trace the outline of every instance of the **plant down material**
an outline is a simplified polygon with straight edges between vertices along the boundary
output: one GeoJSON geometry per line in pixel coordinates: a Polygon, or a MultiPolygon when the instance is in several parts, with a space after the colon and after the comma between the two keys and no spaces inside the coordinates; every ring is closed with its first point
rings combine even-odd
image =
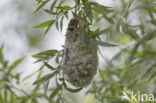
{"type": "Polygon", "coordinates": [[[94,45],[93,40],[89,34],[89,30],[88,28],[87,21],[84,19],[78,16],[76,16],[72,19],[71,19],[68,25],[67,33],[66,34],[64,59],[63,68],[63,73],[65,76],[67,81],[71,83],[73,85],[77,87],[84,87],[88,86],[91,82],[93,78],[97,71],[97,60],[96,45],[94,45]]]}

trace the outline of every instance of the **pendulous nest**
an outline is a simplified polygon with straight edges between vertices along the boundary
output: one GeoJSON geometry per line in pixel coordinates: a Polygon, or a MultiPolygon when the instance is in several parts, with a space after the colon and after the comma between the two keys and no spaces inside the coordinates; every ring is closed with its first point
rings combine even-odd
{"type": "Polygon", "coordinates": [[[66,32],[65,49],[64,58],[63,69],[63,73],[65,76],[66,80],[72,84],[73,86],[80,87],[84,87],[88,86],[91,82],[93,78],[97,71],[97,56],[96,49],[94,49],[94,47],[93,40],[89,34],[89,30],[86,24],[87,24],[87,21],[84,19],[78,16],[76,16],[72,19],[71,19],[68,25],[67,34],[66,32]],[[73,33],[77,28],[82,28],[83,31],[80,32],[80,31],[73,33]],[[81,37],[82,35],[87,38],[84,43],[81,37]]]}

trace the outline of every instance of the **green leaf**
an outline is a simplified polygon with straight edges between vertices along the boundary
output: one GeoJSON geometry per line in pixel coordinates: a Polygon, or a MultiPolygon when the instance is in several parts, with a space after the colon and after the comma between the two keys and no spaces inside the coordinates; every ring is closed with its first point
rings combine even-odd
{"type": "Polygon", "coordinates": [[[3,48],[3,44],[0,48],[0,62],[2,65],[3,66],[2,69],[5,69],[8,65],[8,61],[5,61],[4,57],[3,56],[3,50],[2,52],[3,48]]]}
{"type": "Polygon", "coordinates": [[[92,22],[93,17],[92,13],[91,2],[90,4],[88,0],[82,0],[82,1],[84,8],[86,16],[89,18],[90,22],[91,24],[92,22]]]}
{"type": "Polygon", "coordinates": [[[12,63],[9,67],[8,73],[9,72],[10,72],[15,68],[23,61],[25,57],[22,57],[18,59],[12,63]]]}
{"type": "Polygon", "coordinates": [[[31,57],[33,57],[37,59],[39,60],[36,62],[41,61],[47,60],[55,56],[56,53],[58,53],[58,50],[47,50],[36,54],[31,57]]]}
{"type": "Polygon", "coordinates": [[[104,72],[100,69],[99,68],[99,72],[102,79],[103,80],[105,81],[106,79],[104,72]]]}
{"type": "Polygon", "coordinates": [[[34,26],[34,28],[41,28],[48,27],[48,26],[53,24],[55,21],[56,20],[50,20],[45,22],[44,22],[38,25],[34,26]]]}
{"type": "Polygon", "coordinates": [[[3,63],[4,62],[3,51],[2,53],[3,47],[2,45],[0,48],[0,62],[3,63]]]}
{"type": "Polygon", "coordinates": [[[156,64],[152,64],[149,68],[148,66],[146,73],[142,76],[145,78],[148,74],[152,75],[151,74],[150,72],[152,71],[152,69],[156,67],[156,64]]]}
{"type": "Polygon", "coordinates": [[[131,61],[134,57],[134,55],[139,47],[142,43],[152,39],[156,37],[155,33],[156,33],[155,29],[154,31],[152,31],[140,39],[136,42],[131,50],[131,52],[129,54],[127,62],[131,61]]]}
{"type": "Polygon", "coordinates": [[[154,31],[151,31],[141,39],[142,42],[154,39],[155,37],[156,39],[156,30],[152,30],[154,31]]]}
{"type": "Polygon", "coordinates": [[[128,57],[127,62],[129,62],[134,58],[134,54],[135,54],[137,50],[140,45],[141,42],[140,41],[136,43],[135,44],[131,50],[131,52],[130,52],[128,57]]]}
{"type": "Polygon", "coordinates": [[[37,76],[37,80],[39,80],[43,71],[42,69],[41,69],[38,74],[37,76]]]}
{"type": "Polygon", "coordinates": [[[63,6],[64,11],[65,10],[69,10],[73,8],[69,6],[68,6],[63,6]]]}
{"type": "Polygon", "coordinates": [[[49,83],[51,81],[47,81],[47,84],[46,82],[45,87],[44,93],[45,95],[48,89],[49,83]]]}
{"type": "Polygon", "coordinates": [[[76,93],[83,89],[83,88],[74,89],[68,88],[65,82],[63,82],[63,85],[66,90],[72,93],[76,93]]]}
{"type": "Polygon", "coordinates": [[[114,11],[115,10],[111,10],[111,7],[104,6],[99,4],[100,3],[95,2],[91,2],[91,4],[95,7],[92,7],[93,10],[104,15],[110,13],[114,11]]]}
{"type": "Polygon", "coordinates": [[[83,2],[84,7],[88,8],[88,3],[89,5],[88,0],[82,0],[82,4],[83,2]]]}
{"type": "Polygon", "coordinates": [[[63,26],[63,22],[64,16],[61,18],[60,25],[60,30],[62,31],[63,26]]]}
{"type": "Polygon", "coordinates": [[[57,64],[58,63],[59,65],[60,61],[59,59],[60,57],[63,58],[64,49],[63,49],[59,51],[57,55],[55,60],[57,64]]]}
{"type": "Polygon", "coordinates": [[[156,13],[156,7],[151,7],[150,10],[155,13],[156,13]]]}
{"type": "Polygon", "coordinates": [[[110,47],[117,46],[117,45],[105,42],[96,40],[95,39],[94,43],[101,46],[110,47]]]}
{"type": "Polygon", "coordinates": [[[129,0],[129,3],[132,4],[133,2],[133,0],[129,0]]]}
{"type": "Polygon", "coordinates": [[[51,99],[54,98],[59,91],[62,87],[61,85],[58,85],[57,88],[56,87],[52,93],[51,93],[50,97],[51,99]]]}
{"type": "Polygon", "coordinates": [[[51,70],[56,70],[56,69],[52,67],[52,66],[45,62],[44,61],[44,65],[51,70]]]}
{"type": "Polygon", "coordinates": [[[44,65],[43,65],[39,68],[40,69],[28,75],[22,79],[22,82],[28,79],[34,75],[34,74],[43,69],[44,65]]]}
{"type": "Polygon", "coordinates": [[[58,0],[55,0],[52,4],[50,8],[50,13],[52,13],[57,1],[58,0]]]}
{"type": "Polygon", "coordinates": [[[150,21],[152,24],[156,26],[156,19],[155,21],[154,19],[150,21]]]}
{"type": "Polygon", "coordinates": [[[100,30],[99,28],[97,29],[96,30],[91,32],[92,37],[95,38],[104,33],[107,32],[109,28],[104,29],[106,30],[100,30]]]}
{"type": "Polygon", "coordinates": [[[56,75],[61,71],[57,70],[52,73],[46,75],[41,78],[33,83],[34,86],[34,84],[38,85],[45,82],[50,79],[56,75]]]}
{"type": "Polygon", "coordinates": [[[0,93],[0,101],[3,103],[4,103],[3,97],[2,97],[0,93]]]}
{"type": "Polygon", "coordinates": [[[113,24],[114,22],[113,18],[110,18],[105,15],[102,16],[110,23],[113,24]]]}
{"type": "Polygon", "coordinates": [[[57,98],[57,99],[56,103],[62,103],[60,102],[61,98],[57,98]]]}
{"type": "Polygon", "coordinates": [[[45,0],[47,1],[43,1],[37,8],[37,9],[34,10],[33,13],[37,12],[39,10],[49,2],[51,0],[45,0]]]}
{"type": "Polygon", "coordinates": [[[69,18],[68,11],[65,11],[64,14],[67,19],[69,18]]]}
{"type": "Polygon", "coordinates": [[[58,31],[59,31],[58,21],[56,21],[55,25],[58,31]]]}
{"type": "Polygon", "coordinates": [[[127,33],[131,35],[130,36],[134,38],[134,39],[138,39],[139,37],[136,32],[136,31],[129,28],[127,28],[127,33]]]}
{"type": "Polygon", "coordinates": [[[88,14],[89,16],[88,17],[92,25],[93,18],[93,15],[91,5],[91,3],[89,3],[88,10],[88,14]]]}
{"type": "Polygon", "coordinates": [[[47,28],[45,32],[44,33],[44,37],[50,29],[52,25],[51,23],[47,28]]]}

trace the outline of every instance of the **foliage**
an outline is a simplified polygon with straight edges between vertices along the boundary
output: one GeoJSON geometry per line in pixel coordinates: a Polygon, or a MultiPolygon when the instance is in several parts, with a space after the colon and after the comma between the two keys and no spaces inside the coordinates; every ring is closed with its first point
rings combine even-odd
{"type": "MultiPolygon", "coordinates": [[[[138,101],[131,102],[126,100],[122,100],[121,97],[125,91],[129,96],[129,98],[132,98],[130,94],[132,91],[137,94],[138,92],[151,94],[155,95],[156,75],[156,48],[154,44],[156,39],[156,2],[153,0],[119,0],[119,6],[112,7],[108,7],[92,1],[86,0],[73,0],[74,6],[66,5],[67,0],[52,0],[54,1],[48,0],[36,0],[37,4],[37,8],[33,11],[36,13],[40,10],[42,10],[50,16],[49,20],[35,26],[33,28],[46,28],[44,35],[49,31],[52,25],[54,25],[58,31],[62,31],[63,25],[65,19],[69,19],[71,15],[78,15],[87,20],[89,24],[86,24],[90,31],[89,32],[94,40],[95,45],[99,47],[95,49],[97,49],[99,54],[103,57],[103,52],[100,47],[106,47],[117,48],[118,52],[109,59],[103,58],[106,62],[102,68],[98,69],[98,73],[97,76],[91,85],[90,89],[88,93],[94,94],[96,103],[138,103],[138,101]],[[47,9],[45,5],[49,4],[51,3],[50,7],[47,9]]],[[[10,100],[13,103],[16,99],[16,103],[20,103],[22,102],[29,103],[30,100],[33,103],[37,103],[39,98],[44,98],[50,103],[62,103],[66,100],[63,96],[63,91],[68,91],[72,93],[76,93],[83,89],[81,88],[75,88],[68,85],[62,73],[62,66],[64,51],[64,49],[60,50],[47,50],[34,55],[32,56],[38,60],[35,62],[40,62],[43,64],[39,70],[38,79],[34,83],[35,88],[33,90],[32,94],[28,94],[24,91],[15,87],[11,82],[14,77],[19,83],[20,74],[13,74],[12,72],[15,68],[24,58],[21,58],[10,65],[8,65],[8,61],[5,60],[2,53],[2,46],[0,52],[0,61],[1,65],[0,70],[3,74],[0,78],[0,90],[3,91],[0,95],[0,100],[3,103],[10,100]],[[40,75],[45,67],[49,69],[51,72],[43,76],[40,75]],[[49,62],[51,59],[55,59],[56,64],[57,62],[57,67],[53,67],[49,62]],[[57,86],[53,87],[49,86],[50,80],[55,80],[57,86]],[[25,96],[20,96],[15,93],[14,90],[21,92],[25,96]],[[40,90],[44,90],[44,92],[40,92],[40,90]]],[[[73,31],[73,33],[81,31],[82,28],[78,28],[73,31]]],[[[85,36],[80,36],[80,37],[85,44],[85,36]]],[[[33,74],[26,77],[25,80],[33,75],[33,74]]]]}
{"type": "MultiPolygon", "coordinates": [[[[95,44],[97,45],[109,47],[115,46],[118,44],[121,47],[120,52],[113,56],[111,60],[106,60],[105,69],[99,69],[99,74],[97,78],[93,83],[90,92],[94,94],[97,102],[102,103],[129,103],[129,101],[122,100],[120,96],[122,96],[124,91],[134,91],[136,94],[139,90],[142,93],[153,93],[149,91],[154,91],[154,88],[149,88],[153,85],[155,85],[155,72],[156,66],[155,62],[156,58],[155,56],[156,52],[156,48],[152,44],[154,41],[156,36],[155,13],[156,2],[153,0],[136,0],[138,1],[130,0],[128,1],[124,0],[120,0],[120,8],[114,7],[110,7],[104,6],[98,3],[87,0],[74,0],[76,5],[72,7],[63,4],[67,0],[61,0],[60,2],[55,0],[51,5],[50,9],[45,9],[45,12],[49,13],[53,17],[50,21],[54,21],[47,26],[46,34],[51,24],[55,24],[56,28],[61,31],[63,24],[63,17],[69,18],[69,13],[72,13],[74,15],[78,15],[82,17],[87,19],[88,22],[87,27],[89,27],[91,36],[95,39],[95,44]],[[107,23],[107,27],[104,28],[104,24],[100,27],[95,29],[94,24],[99,21],[99,24],[103,19],[107,23]],[[110,38],[113,42],[116,42],[116,44],[113,44],[101,41],[102,36],[110,38]],[[129,43],[120,42],[126,37],[129,41],[129,43]],[[141,13],[134,17],[130,16],[135,12],[141,13]],[[133,20],[137,18],[137,23],[133,23],[133,20]],[[144,16],[143,18],[141,12],[145,12],[144,16]]],[[[45,27],[45,24],[48,24],[48,20],[47,22],[40,24],[34,27],[41,27],[39,28],[45,27]]],[[[60,88],[59,84],[54,91],[54,93],[58,92],[58,88],[60,88]]],[[[37,2],[42,6],[45,2],[37,2]]],[[[60,68],[62,60],[58,63],[60,68]]],[[[49,65],[45,64],[48,68],[52,67],[49,65]]],[[[60,81],[64,80],[63,76],[60,81]]],[[[77,30],[77,31],[81,31],[81,28],[77,30]]],[[[99,51],[101,55],[103,54],[99,51]]],[[[38,8],[35,10],[39,10],[38,8]]],[[[73,31],[76,32],[76,30],[73,31]]],[[[53,75],[54,71],[52,74],[53,75]]]]}

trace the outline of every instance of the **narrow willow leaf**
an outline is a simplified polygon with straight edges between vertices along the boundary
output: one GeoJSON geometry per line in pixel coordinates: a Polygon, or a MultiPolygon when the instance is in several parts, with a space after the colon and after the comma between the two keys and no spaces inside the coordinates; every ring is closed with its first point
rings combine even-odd
{"type": "Polygon", "coordinates": [[[34,74],[43,69],[44,65],[43,65],[39,68],[40,69],[30,74],[22,79],[22,82],[32,77],[34,74]]]}
{"type": "Polygon", "coordinates": [[[109,47],[117,46],[117,45],[105,42],[96,40],[95,42],[94,40],[95,44],[102,46],[109,47]]]}
{"type": "Polygon", "coordinates": [[[61,103],[60,100],[62,99],[58,98],[56,102],[57,103],[61,103]]]}
{"type": "Polygon", "coordinates": [[[59,73],[59,70],[57,70],[52,73],[46,75],[41,78],[33,83],[33,84],[37,84],[38,85],[45,82],[53,77],[59,73]]]}
{"type": "Polygon", "coordinates": [[[137,50],[140,45],[140,42],[137,42],[133,47],[130,53],[129,54],[127,61],[128,62],[129,62],[134,58],[134,54],[135,54],[137,50]]]}
{"type": "Polygon", "coordinates": [[[150,10],[155,13],[156,13],[156,7],[151,7],[150,10]]]}
{"type": "Polygon", "coordinates": [[[80,10],[78,14],[81,18],[82,15],[82,10],[80,10]]]}
{"type": "Polygon", "coordinates": [[[55,20],[50,20],[45,22],[44,22],[38,25],[34,26],[34,28],[42,28],[47,27],[55,22],[55,20]]]}
{"type": "Polygon", "coordinates": [[[135,43],[129,55],[127,62],[131,61],[133,59],[134,55],[136,52],[138,48],[142,43],[152,39],[156,37],[155,33],[156,31],[153,31],[149,33],[143,37],[138,41],[135,43]]]}
{"type": "Polygon", "coordinates": [[[45,55],[49,56],[53,56],[59,51],[57,50],[47,50],[42,52],[41,52],[34,55],[32,56],[35,57],[39,57],[45,55]]]}
{"type": "Polygon", "coordinates": [[[64,16],[61,18],[60,25],[60,30],[62,31],[63,26],[63,22],[64,16]]]}
{"type": "Polygon", "coordinates": [[[152,71],[152,69],[156,67],[156,64],[152,64],[148,69],[147,67],[147,70],[145,74],[142,76],[145,77],[152,71]]]}
{"type": "Polygon", "coordinates": [[[4,99],[6,103],[8,103],[8,98],[7,100],[8,94],[7,89],[4,89],[4,99]]]}
{"type": "Polygon", "coordinates": [[[150,21],[152,24],[156,26],[156,19],[155,21],[154,19],[150,21]]]}
{"type": "Polygon", "coordinates": [[[102,16],[110,23],[113,24],[114,23],[113,18],[110,18],[105,15],[102,16]]]}
{"type": "Polygon", "coordinates": [[[9,68],[8,72],[10,72],[15,68],[23,61],[25,57],[22,57],[18,59],[11,64],[9,68]]]}
{"type": "Polygon", "coordinates": [[[0,62],[3,63],[4,62],[3,51],[2,53],[3,47],[2,45],[0,48],[0,62]]]}
{"type": "Polygon", "coordinates": [[[58,85],[51,94],[50,97],[51,99],[54,98],[59,91],[62,87],[61,85],[58,85]]]}
{"type": "Polygon", "coordinates": [[[106,79],[104,72],[100,69],[99,68],[99,72],[102,79],[103,80],[105,81],[106,79]]]}
{"type": "Polygon", "coordinates": [[[15,103],[14,95],[12,94],[10,94],[10,101],[13,103],[15,103]]]}
{"type": "Polygon", "coordinates": [[[73,8],[69,6],[68,6],[63,6],[64,11],[65,10],[69,10],[73,8]]]}
{"type": "Polygon", "coordinates": [[[82,3],[84,7],[86,14],[88,14],[89,1],[87,0],[82,0],[82,3]]]}
{"type": "Polygon", "coordinates": [[[150,81],[156,76],[154,71],[150,76],[148,80],[149,81],[150,81]]]}
{"type": "Polygon", "coordinates": [[[89,18],[92,25],[93,18],[93,15],[91,5],[91,3],[89,3],[88,10],[89,18]]]}
{"type": "Polygon", "coordinates": [[[89,1],[87,0],[82,0],[82,2],[84,6],[84,7],[88,7],[89,2],[88,4],[89,1]]]}
{"type": "Polygon", "coordinates": [[[50,8],[50,13],[52,13],[57,1],[58,0],[55,0],[52,4],[50,8]]]}
{"type": "Polygon", "coordinates": [[[49,14],[50,14],[50,10],[48,9],[44,9],[45,12],[49,14]]]}
{"type": "Polygon", "coordinates": [[[104,33],[108,31],[109,27],[103,30],[100,30],[99,28],[94,31],[91,32],[92,37],[95,38],[104,33]]]}
{"type": "Polygon", "coordinates": [[[134,0],[129,0],[129,7],[130,7],[134,0]]]}
{"type": "Polygon", "coordinates": [[[5,103],[4,102],[2,95],[0,93],[0,99],[1,103],[5,103]]]}
{"type": "Polygon", "coordinates": [[[56,21],[55,25],[58,31],[59,31],[59,26],[58,21],[56,21]]]}
{"type": "Polygon", "coordinates": [[[44,65],[51,70],[56,70],[56,69],[52,67],[52,66],[45,62],[44,61],[44,65]]]}
{"type": "Polygon", "coordinates": [[[156,30],[154,30],[150,32],[141,39],[142,42],[145,41],[151,40],[155,38],[156,36],[156,30]]]}
{"type": "Polygon", "coordinates": [[[63,84],[63,85],[66,90],[72,93],[76,93],[82,90],[83,88],[74,89],[70,88],[69,89],[64,81],[63,84]]]}
{"type": "Polygon", "coordinates": [[[47,81],[47,84],[46,82],[45,87],[44,93],[45,95],[48,89],[49,83],[51,81],[47,81]]]}
{"type": "Polygon", "coordinates": [[[64,14],[67,19],[69,18],[68,11],[65,11],[64,14]]]}
{"type": "Polygon", "coordinates": [[[56,12],[52,12],[51,14],[49,9],[44,9],[44,13],[45,11],[46,13],[55,15],[59,13],[56,12]]]}
{"type": "Polygon", "coordinates": [[[99,4],[100,3],[95,2],[91,2],[91,3],[94,7],[92,9],[97,12],[105,15],[106,14],[113,12],[115,10],[111,10],[111,7],[104,6],[99,4]]]}
{"type": "Polygon", "coordinates": [[[39,10],[49,2],[51,0],[47,0],[43,2],[36,8],[38,9],[35,9],[33,13],[37,12],[39,10]]]}
{"type": "Polygon", "coordinates": [[[36,54],[31,57],[33,57],[39,60],[40,61],[48,60],[49,59],[55,56],[56,53],[58,53],[58,50],[46,50],[48,51],[44,51],[36,54]]]}
{"type": "Polygon", "coordinates": [[[139,37],[136,33],[136,31],[129,28],[127,28],[127,33],[132,37],[135,39],[138,39],[139,37]]]}
{"type": "Polygon", "coordinates": [[[40,70],[37,76],[37,80],[39,80],[41,76],[42,72],[42,70],[40,70]]]}
{"type": "Polygon", "coordinates": [[[45,32],[44,31],[44,36],[47,34],[50,29],[52,25],[51,23],[47,28],[45,32]]]}

